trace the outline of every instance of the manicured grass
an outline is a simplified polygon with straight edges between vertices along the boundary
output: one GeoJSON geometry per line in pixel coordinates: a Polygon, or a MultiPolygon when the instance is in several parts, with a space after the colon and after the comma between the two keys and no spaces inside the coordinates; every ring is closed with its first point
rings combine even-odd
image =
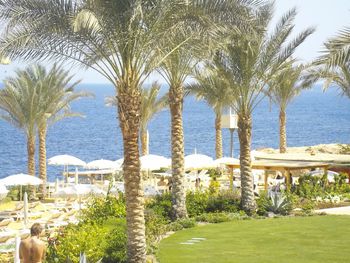
{"type": "Polygon", "coordinates": [[[233,221],[225,223],[200,226],[190,229],[180,231],[169,237],[161,241],[157,256],[160,263],[199,263],[203,262],[208,263],[250,263],[254,262],[265,263],[305,263],[338,263],[349,262],[350,226],[350,216],[313,216],[311,217],[289,217],[270,219],[233,221]],[[206,238],[206,240],[191,245],[179,244],[192,238],[206,238]]]}

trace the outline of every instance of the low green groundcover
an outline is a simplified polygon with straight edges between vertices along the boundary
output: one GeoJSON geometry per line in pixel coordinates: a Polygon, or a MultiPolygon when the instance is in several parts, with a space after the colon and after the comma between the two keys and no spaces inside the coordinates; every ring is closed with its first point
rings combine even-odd
{"type": "Polygon", "coordinates": [[[255,220],[241,220],[218,224],[206,225],[180,231],[161,241],[157,256],[160,263],[212,263],[249,263],[254,262],[265,263],[296,263],[321,263],[338,263],[349,262],[350,226],[350,216],[314,216],[310,217],[289,217],[255,220]]]}

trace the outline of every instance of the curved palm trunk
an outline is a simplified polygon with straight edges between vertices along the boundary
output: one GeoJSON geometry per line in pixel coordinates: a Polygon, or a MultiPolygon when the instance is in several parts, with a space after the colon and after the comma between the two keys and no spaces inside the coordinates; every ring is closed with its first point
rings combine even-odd
{"type": "Polygon", "coordinates": [[[221,121],[221,115],[220,113],[216,113],[215,123],[216,135],[216,148],[215,146],[216,152],[216,159],[222,158],[223,154],[222,138],[221,121]]]}
{"type": "Polygon", "coordinates": [[[148,144],[147,134],[147,130],[141,129],[140,135],[141,139],[141,151],[142,155],[147,155],[149,153],[148,144]]]}
{"type": "Polygon", "coordinates": [[[29,135],[27,139],[27,154],[28,162],[27,166],[28,170],[28,174],[35,176],[35,136],[31,135],[29,135]]]}
{"type": "Polygon", "coordinates": [[[39,127],[39,178],[43,180],[43,184],[41,185],[40,186],[39,190],[42,194],[42,198],[46,198],[46,187],[47,177],[46,158],[46,138],[47,130],[46,123],[39,127]]]}
{"type": "Polygon", "coordinates": [[[121,88],[118,94],[118,113],[123,137],[124,155],[124,164],[123,168],[126,202],[127,237],[127,250],[128,262],[135,263],[142,263],[146,261],[146,247],[145,230],[144,207],[144,198],[142,186],[142,180],[140,172],[139,147],[140,108],[141,101],[140,98],[140,93],[136,87],[129,87],[125,88],[121,88]]]}
{"type": "Polygon", "coordinates": [[[187,217],[186,200],[186,194],[184,176],[184,144],[183,123],[182,119],[183,103],[183,86],[176,87],[171,85],[169,93],[169,101],[171,116],[171,131],[172,165],[172,214],[173,220],[187,217]]]}
{"type": "Polygon", "coordinates": [[[240,146],[240,162],[241,184],[241,205],[243,210],[249,215],[255,212],[256,206],[254,195],[254,186],[252,173],[251,160],[251,138],[252,122],[250,114],[247,116],[239,114],[238,119],[238,131],[240,146]]]}
{"type": "Polygon", "coordinates": [[[280,131],[280,153],[285,153],[287,148],[287,144],[286,129],[286,114],[285,109],[281,108],[280,109],[279,119],[280,131]]]}

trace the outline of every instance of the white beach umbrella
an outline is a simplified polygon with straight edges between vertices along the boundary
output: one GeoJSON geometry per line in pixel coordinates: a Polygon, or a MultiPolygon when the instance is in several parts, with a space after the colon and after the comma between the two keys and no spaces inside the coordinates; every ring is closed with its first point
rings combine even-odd
{"type": "Polygon", "coordinates": [[[27,185],[39,185],[43,183],[44,182],[40,179],[34,176],[26,174],[21,173],[19,174],[11,175],[4,178],[0,180],[0,184],[2,184],[6,186],[10,186],[27,185]]]}
{"type": "Polygon", "coordinates": [[[224,157],[214,160],[214,164],[215,162],[216,166],[219,166],[227,164],[237,164],[239,163],[239,159],[234,158],[230,157],[224,157]]]}
{"type": "Polygon", "coordinates": [[[24,203],[23,209],[24,223],[25,228],[27,228],[28,222],[28,196],[26,191],[24,194],[24,195],[23,199],[24,203]]]}
{"type": "Polygon", "coordinates": [[[198,169],[211,168],[215,167],[215,164],[212,158],[206,155],[200,154],[190,154],[192,155],[185,156],[185,168],[186,170],[193,169],[198,169]]]}
{"type": "Polygon", "coordinates": [[[72,166],[85,166],[86,164],[85,162],[76,157],[69,155],[58,155],[53,157],[52,156],[49,160],[48,158],[48,164],[51,165],[55,165],[72,166]]]}
{"type": "Polygon", "coordinates": [[[158,170],[162,168],[165,168],[170,167],[171,163],[171,160],[165,157],[157,155],[149,154],[141,157],[140,158],[141,166],[141,170],[158,170]]]}
{"type": "Polygon", "coordinates": [[[86,164],[85,168],[92,169],[116,169],[120,167],[120,165],[117,165],[119,164],[115,162],[110,160],[101,159],[99,160],[95,160],[86,164]]]}
{"type": "Polygon", "coordinates": [[[22,186],[25,185],[39,185],[43,183],[44,182],[40,179],[34,176],[26,174],[21,173],[19,174],[11,175],[4,178],[0,180],[0,184],[2,184],[6,186],[21,186],[20,193],[20,201],[22,198],[22,186]]]}

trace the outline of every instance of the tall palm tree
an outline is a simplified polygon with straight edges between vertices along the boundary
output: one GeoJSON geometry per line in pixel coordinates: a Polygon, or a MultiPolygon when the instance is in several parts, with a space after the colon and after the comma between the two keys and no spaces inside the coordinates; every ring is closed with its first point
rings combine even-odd
{"type": "Polygon", "coordinates": [[[36,127],[39,110],[38,97],[35,88],[35,83],[31,75],[24,70],[17,70],[15,76],[4,79],[5,88],[0,91],[0,108],[2,111],[1,118],[18,128],[24,131],[27,141],[27,156],[28,160],[27,164],[28,168],[28,174],[35,176],[35,141],[36,127]]]}
{"type": "Polygon", "coordinates": [[[87,92],[81,91],[79,92],[73,91],[79,82],[71,82],[73,76],[70,76],[68,71],[64,70],[62,66],[58,66],[55,64],[48,72],[42,65],[35,65],[26,69],[31,74],[29,75],[34,76],[37,85],[35,86],[39,101],[39,110],[37,122],[39,143],[39,178],[43,180],[43,184],[41,186],[41,193],[44,198],[46,195],[46,183],[47,179],[46,162],[46,138],[48,126],[53,124],[67,117],[82,116],[81,114],[70,111],[70,103],[82,97],[92,96],[92,94],[87,92]]]}
{"type": "Polygon", "coordinates": [[[160,52],[156,52],[160,39],[165,38],[183,28],[184,24],[178,23],[177,14],[181,17],[185,17],[182,11],[185,4],[183,1],[164,1],[160,0],[144,1],[139,0],[127,1],[86,0],[80,1],[34,0],[11,1],[4,0],[0,2],[0,19],[5,22],[7,29],[0,42],[0,53],[12,58],[33,59],[69,60],[97,71],[112,83],[117,90],[118,110],[118,118],[122,132],[124,153],[124,164],[123,168],[125,185],[127,211],[126,215],[127,223],[127,253],[129,262],[145,262],[146,248],[144,214],[144,202],[140,171],[139,148],[140,111],[141,103],[141,86],[147,76],[160,61],[160,52]]]}
{"type": "Polygon", "coordinates": [[[247,212],[251,214],[255,211],[256,205],[254,197],[252,172],[250,152],[251,143],[252,121],[252,113],[263,97],[263,91],[266,87],[267,82],[280,70],[283,65],[292,55],[295,50],[314,30],[310,29],[305,30],[289,43],[285,43],[290,35],[294,26],[293,22],[296,15],[295,9],[293,9],[283,16],[276,26],[275,30],[269,35],[267,28],[272,16],[272,5],[267,4],[256,12],[256,17],[255,24],[257,29],[246,34],[239,39],[233,39],[214,59],[214,63],[222,75],[230,84],[234,100],[232,105],[238,116],[238,131],[240,147],[241,192],[242,190],[241,201],[242,208],[247,212]]]}
{"type": "MultiPolygon", "coordinates": [[[[150,121],[154,118],[156,114],[168,106],[168,95],[166,94],[159,98],[159,93],[161,86],[155,81],[150,88],[143,88],[141,92],[141,117],[140,121],[141,125],[140,131],[141,143],[141,152],[143,156],[149,153],[147,138],[147,128],[150,121]]],[[[106,97],[106,106],[117,106],[117,101],[115,97],[106,97]]]]}
{"type": "Polygon", "coordinates": [[[169,86],[169,104],[171,116],[171,143],[172,165],[172,216],[174,220],[177,219],[187,217],[186,202],[186,196],[184,184],[184,139],[182,115],[183,111],[184,85],[187,79],[193,74],[195,69],[200,61],[208,57],[211,49],[222,44],[225,40],[227,27],[236,32],[243,26],[249,25],[250,13],[253,7],[259,5],[260,1],[247,1],[243,0],[227,1],[194,1],[186,1],[186,5],[182,11],[186,14],[194,14],[199,13],[201,18],[206,18],[209,23],[204,23],[205,19],[201,19],[200,24],[196,23],[191,26],[194,21],[190,20],[185,26],[185,30],[173,36],[169,41],[173,46],[167,46],[169,54],[163,62],[158,70],[169,86]],[[169,50],[182,45],[173,52],[169,50]],[[187,37],[192,34],[192,38],[187,37]]]}
{"type": "Polygon", "coordinates": [[[305,72],[306,66],[302,65],[293,66],[293,64],[289,62],[284,69],[280,71],[268,81],[269,89],[267,90],[267,94],[273,103],[275,103],[280,108],[279,117],[280,143],[280,153],[285,153],[287,147],[286,124],[286,109],[288,105],[295,97],[299,95],[302,90],[311,86],[314,81],[306,77],[305,72]]]}
{"type": "Polygon", "coordinates": [[[205,100],[210,107],[214,110],[215,116],[215,133],[216,131],[215,141],[216,159],[223,157],[222,137],[221,122],[221,117],[223,108],[231,104],[232,99],[231,96],[231,91],[225,80],[218,75],[217,72],[207,70],[207,72],[203,71],[197,71],[195,75],[197,82],[192,84],[186,87],[187,92],[196,96],[198,99],[205,100]]]}

